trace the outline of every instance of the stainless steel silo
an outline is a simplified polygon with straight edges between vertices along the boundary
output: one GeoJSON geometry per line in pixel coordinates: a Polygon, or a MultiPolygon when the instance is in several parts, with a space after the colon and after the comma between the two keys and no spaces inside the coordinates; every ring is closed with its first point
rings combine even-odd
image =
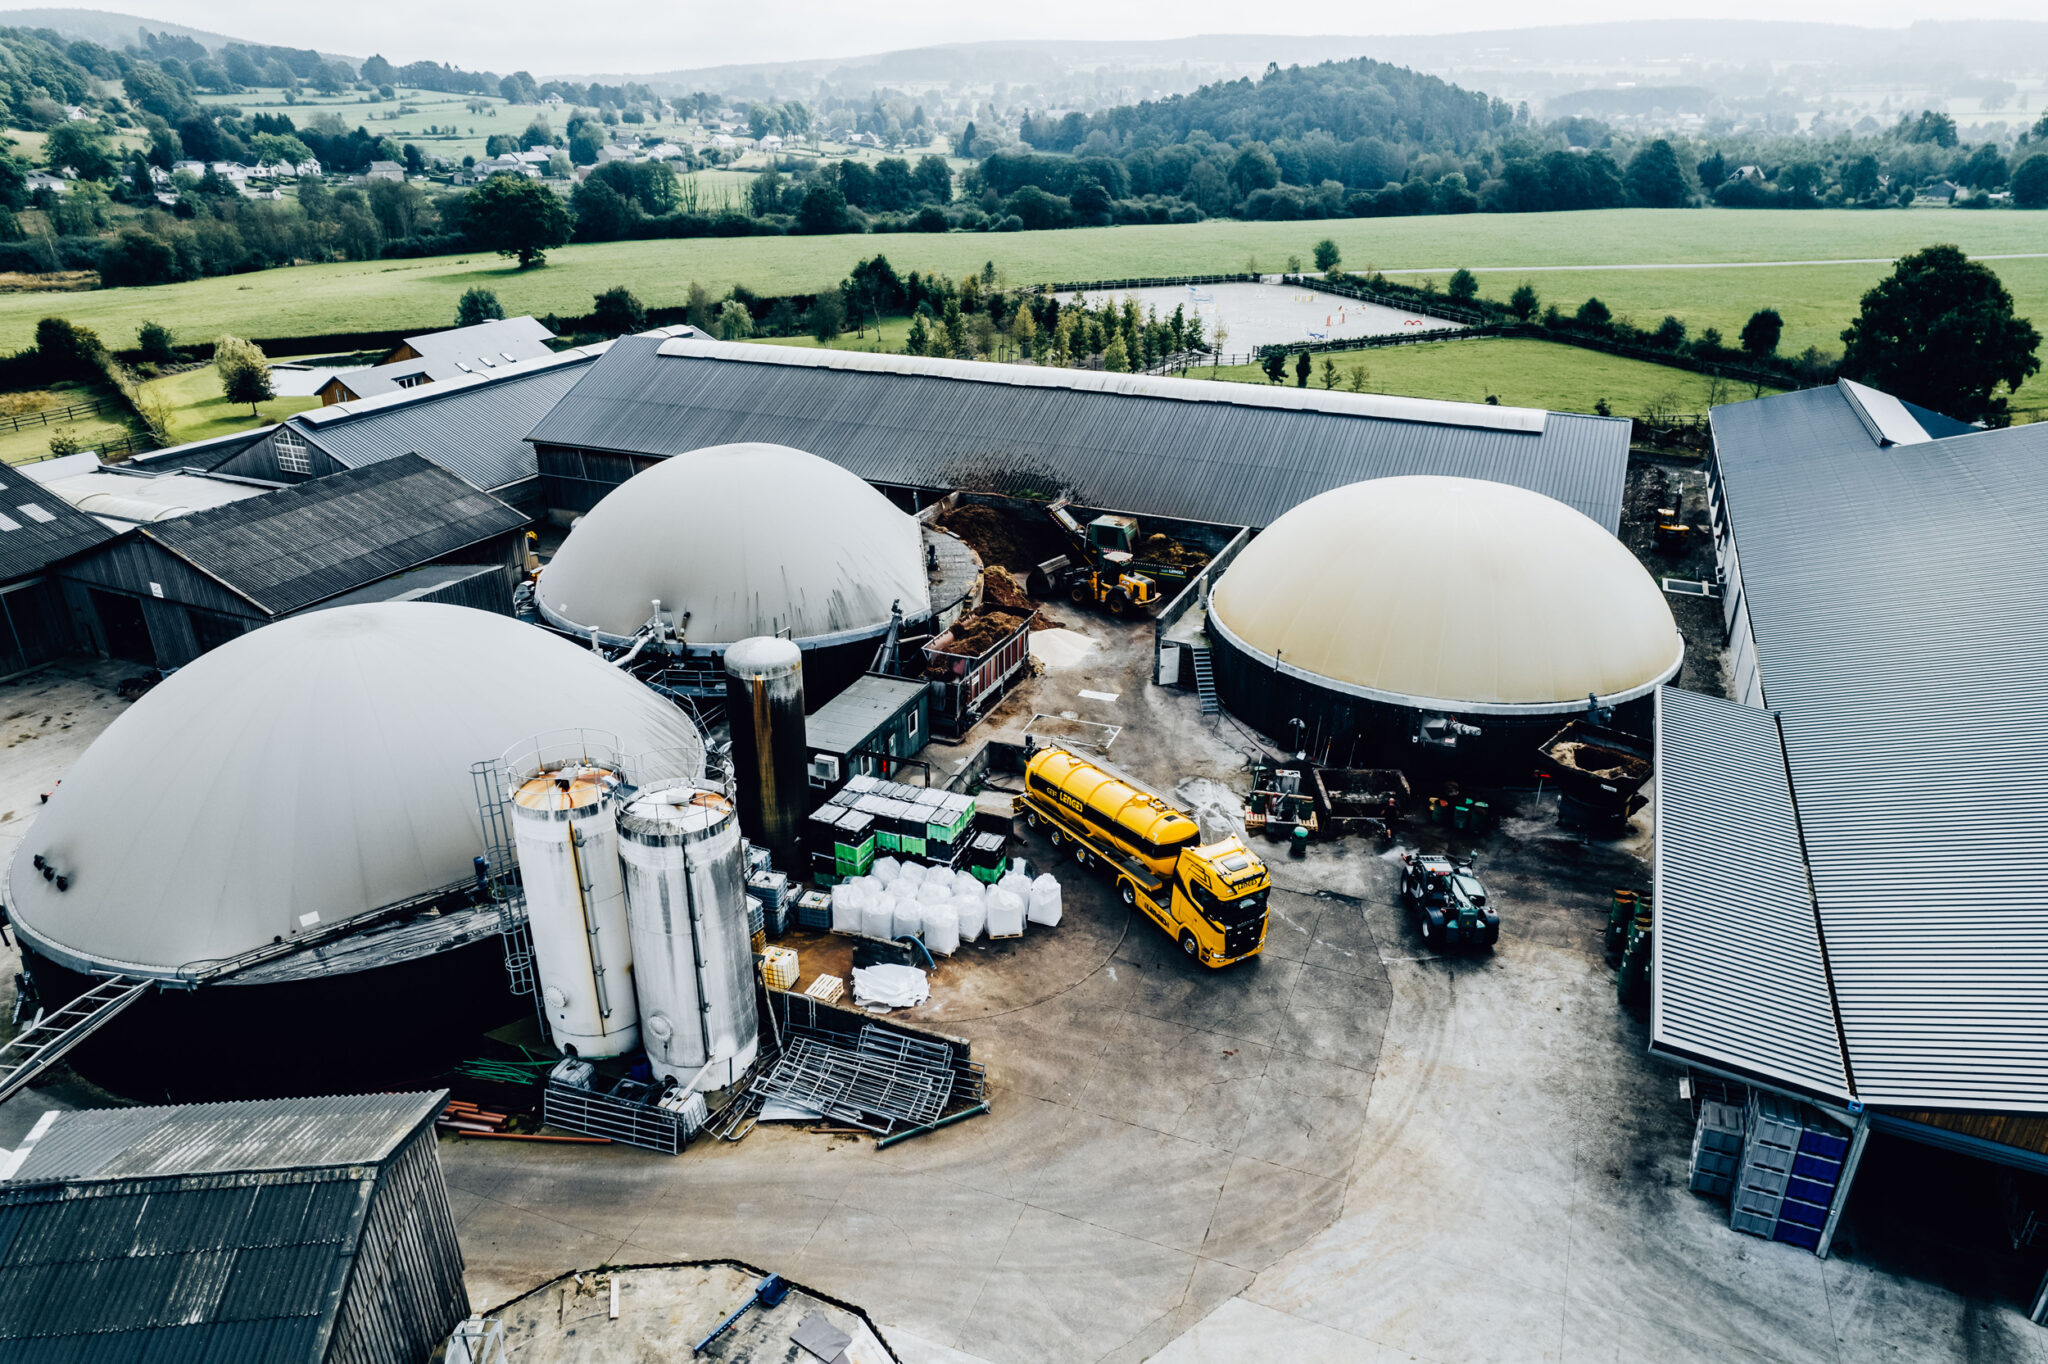
{"type": "Polygon", "coordinates": [[[732,1084],[754,1060],[758,1049],[758,1021],[745,883],[745,863],[736,810],[724,793],[691,781],[649,787],[633,795],[620,810],[618,823],[643,1041],[654,1072],[709,1091],[732,1084]]]}

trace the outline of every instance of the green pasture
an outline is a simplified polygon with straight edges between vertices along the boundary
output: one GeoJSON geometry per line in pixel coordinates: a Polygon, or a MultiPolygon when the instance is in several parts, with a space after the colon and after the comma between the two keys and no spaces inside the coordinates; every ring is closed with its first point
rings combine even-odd
{"type": "MultiPolygon", "coordinates": [[[[1591,413],[1603,399],[1614,416],[1701,414],[1714,405],[1758,396],[1750,386],[1714,382],[1705,375],[1540,340],[1482,339],[1413,344],[1329,355],[1339,370],[1338,390],[1349,392],[1352,373],[1365,369],[1365,392],[1480,403],[1492,396],[1504,405],[1591,413]]],[[[1188,370],[1189,377],[1264,384],[1270,382],[1257,366],[1188,370]]],[[[1310,386],[1323,388],[1322,355],[1316,355],[1310,386]]],[[[1285,382],[1296,382],[1291,360],[1285,382]]]]}
{"type": "MultiPolygon", "coordinates": [[[[648,305],[679,305],[694,280],[721,294],[737,282],[765,295],[813,292],[836,283],[863,257],[883,252],[900,273],[915,269],[958,277],[992,260],[1008,284],[1283,269],[1289,252],[1306,257],[1321,236],[1337,240],[1348,268],[1444,272],[1462,265],[1479,271],[1482,293],[1500,298],[1526,277],[1546,299],[1571,306],[1596,293],[1618,314],[1652,326],[1667,312],[1732,337],[1752,310],[1772,305],[1786,317],[1785,347],[1839,349],[1838,333],[1889,259],[1933,242],[1954,242],[1976,256],[2048,251],[2048,214],[1927,210],[1889,212],[1656,210],[1276,223],[1234,222],[1042,232],[727,238],[626,242],[566,247],[549,253],[547,266],[523,272],[492,254],[304,266],[162,286],[55,295],[0,294],[0,349],[27,345],[37,318],[55,313],[94,327],[114,345],[129,345],[143,320],[160,320],[185,339],[208,339],[224,330],[257,337],[448,325],[462,291],[479,285],[496,291],[508,313],[581,315],[598,291],[623,283],[648,305]],[[1817,260],[1868,257],[1881,263],[1686,269],[1687,264],[1817,260]],[[1595,270],[1602,264],[1653,268],[1595,270]]],[[[2029,315],[2048,320],[2048,259],[1992,261],[2029,315]]]]}

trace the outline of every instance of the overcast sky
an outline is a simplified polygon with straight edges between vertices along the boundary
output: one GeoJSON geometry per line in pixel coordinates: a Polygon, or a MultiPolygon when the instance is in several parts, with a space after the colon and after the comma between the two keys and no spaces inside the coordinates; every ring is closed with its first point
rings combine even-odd
{"type": "Polygon", "coordinates": [[[1917,19],[2042,18],[2041,0],[1726,0],[1672,6],[1638,0],[1556,0],[1532,7],[1523,0],[1471,0],[1444,6],[1247,6],[1239,0],[1035,0],[1028,4],[974,4],[951,0],[719,0],[656,0],[635,4],[565,4],[558,0],[495,0],[490,4],[379,0],[285,7],[271,0],[99,0],[106,8],[263,42],[364,56],[376,50],[396,62],[429,58],[501,71],[525,68],[540,76],[596,72],[649,72],[727,63],[854,55],[944,42],[1024,38],[1138,39],[1211,33],[1422,33],[1665,17],[1789,19],[1897,26],[1917,19]]]}

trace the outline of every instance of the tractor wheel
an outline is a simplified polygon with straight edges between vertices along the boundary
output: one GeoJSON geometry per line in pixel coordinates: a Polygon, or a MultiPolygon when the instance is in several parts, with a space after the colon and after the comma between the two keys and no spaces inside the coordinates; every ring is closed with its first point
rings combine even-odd
{"type": "Polygon", "coordinates": [[[1111,616],[1122,617],[1130,607],[1129,599],[1121,590],[1109,595],[1106,602],[1106,608],[1111,616]]]}
{"type": "Polygon", "coordinates": [[[1076,842],[1073,855],[1077,866],[1085,869],[1091,866],[1094,859],[1089,849],[1076,842]]]}
{"type": "Polygon", "coordinates": [[[1074,604],[1085,606],[1089,604],[1089,592],[1085,584],[1077,583],[1070,589],[1069,598],[1074,604]]]}
{"type": "Polygon", "coordinates": [[[1055,849],[1062,847],[1066,841],[1066,834],[1057,827],[1052,827],[1048,834],[1048,840],[1055,849]]]}

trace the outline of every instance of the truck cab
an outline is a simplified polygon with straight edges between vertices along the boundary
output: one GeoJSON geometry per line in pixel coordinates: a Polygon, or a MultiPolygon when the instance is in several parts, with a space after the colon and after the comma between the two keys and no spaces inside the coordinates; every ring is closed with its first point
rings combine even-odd
{"type": "Polygon", "coordinates": [[[1443,856],[1403,853],[1402,895],[1417,919],[1419,930],[1426,944],[1440,950],[1489,948],[1499,940],[1499,919],[1472,867],[1443,856]]]}
{"type": "Polygon", "coordinates": [[[1264,863],[1233,835],[1211,844],[1182,848],[1174,875],[1174,915],[1194,939],[1192,947],[1184,937],[1181,944],[1187,955],[1208,965],[1225,965],[1257,952],[1263,946],[1271,881],[1264,863]]]}

